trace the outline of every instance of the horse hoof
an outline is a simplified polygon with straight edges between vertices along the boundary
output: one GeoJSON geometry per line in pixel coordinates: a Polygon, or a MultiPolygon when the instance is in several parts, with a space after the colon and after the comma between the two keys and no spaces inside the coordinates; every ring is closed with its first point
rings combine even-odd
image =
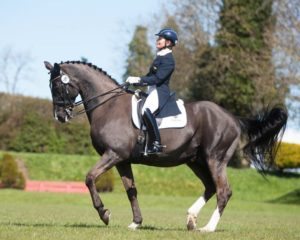
{"type": "Polygon", "coordinates": [[[197,220],[196,216],[192,215],[188,215],[187,218],[187,227],[188,231],[191,231],[196,229],[196,220],[197,220]]]}
{"type": "Polygon", "coordinates": [[[136,230],[139,229],[142,225],[143,224],[133,222],[127,227],[132,230],[136,230]]]}
{"type": "Polygon", "coordinates": [[[111,214],[109,210],[107,209],[105,209],[100,212],[100,217],[103,222],[107,225],[109,224],[109,222],[111,214]]]}

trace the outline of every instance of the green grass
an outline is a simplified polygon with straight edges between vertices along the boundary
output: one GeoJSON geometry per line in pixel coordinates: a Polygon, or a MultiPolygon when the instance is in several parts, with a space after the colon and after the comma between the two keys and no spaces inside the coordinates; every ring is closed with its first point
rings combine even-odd
{"type": "MultiPolygon", "coordinates": [[[[25,164],[28,170],[29,178],[33,180],[62,180],[83,181],[85,180],[85,176],[89,169],[96,163],[99,158],[98,156],[78,155],[51,154],[29,153],[22,153],[8,152],[17,158],[21,159],[25,164]]],[[[0,156],[4,153],[0,151],[0,156]]]]}
{"type": "MultiPolygon", "coordinates": [[[[299,227],[300,219],[300,176],[291,174],[279,175],[268,175],[266,180],[253,169],[240,170],[228,168],[228,176],[233,192],[233,196],[230,201],[215,233],[211,234],[206,234],[198,232],[187,232],[185,224],[186,212],[189,206],[199,197],[203,190],[202,184],[186,166],[181,166],[174,168],[157,168],[134,164],[133,169],[139,194],[139,199],[144,219],[143,229],[136,231],[131,231],[126,228],[132,221],[131,209],[120,179],[115,170],[115,189],[113,193],[101,194],[105,206],[112,211],[112,219],[109,226],[104,226],[93,207],[89,195],[44,193],[32,193],[13,190],[0,190],[0,240],[19,239],[125,239],[219,239],[300,239],[299,227]]],[[[71,180],[84,181],[86,172],[97,162],[97,156],[91,156],[42,154],[12,153],[23,160],[28,168],[30,178],[36,180],[71,180]]],[[[214,197],[204,208],[198,221],[198,227],[205,225],[209,219],[215,207],[216,201],[214,197]]]]}
{"type": "MultiPolygon", "coordinates": [[[[233,191],[233,197],[240,200],[288,203],[300,204],[300,199],[299,195],[300,189],[300,175],[291,174],[277,175],[267,175],[266,179],[253,169],[236,169],[228,168],[228,174],[229,182],[233,191]]],[[[140,165],[133,165],[133,170],[139,194],[167,196],[171,195],[176,196],[191,196],[195,197],[199,195],[204,191],[203,186],[199,179],[195,176],[189,168],[184,165],[172,168],[159,168],[140,165]]],[[[28,169],[29,177],[34,180],[49,180],[84,181],[86,173],[97,161],[99,157],[95,156],[68,155],[52,154],[13,153],[10,153],[24,161],[28,169]]],[[[124,193],[123,185],[117,172],[113,168],[115,179],[115,193],[124,193]]]]}
{"type": "MultiPolygon", "coordinates": [[[[127,225],[131,223],[132,216],[131,211],[126,195],[122,193],[106,193],[101,195],[105,205],[112,211],[112,218],[109,226],[104,226],[92,206],[89,195],[44,193],[32,193],[13,190],[0,190],[0,239],[8,240],[13,239],[23,240],[28,239],[111,239],[117,240],[122,239],[186,239],[220,239],[224,240],[231,239],[300,239],[299,227],[300,217],[300,208],[296,205],[279,204],[248,201],[244,201],[237,199],[232,199],[227,207],[215,233],[187,232],[185,224],[186,211],[196,197],[140,195],[139,199],[144,219],[143,228],[136,231],[127,230],[127,225]]],[[[202,210],[198,223],[199,227],[206,224],[215,206],[215,199],[202,210]]]]}

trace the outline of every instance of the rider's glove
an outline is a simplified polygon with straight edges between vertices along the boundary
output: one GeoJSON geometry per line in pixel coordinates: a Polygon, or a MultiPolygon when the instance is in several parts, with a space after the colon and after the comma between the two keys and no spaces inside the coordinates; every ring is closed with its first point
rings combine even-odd
{"type": "Polygon", "coordinates": [[[132,84],[136,84],[140,83],[141,79],[142,78],[138,77],[129,76],[126,80],[127,83],[132,84]]]}

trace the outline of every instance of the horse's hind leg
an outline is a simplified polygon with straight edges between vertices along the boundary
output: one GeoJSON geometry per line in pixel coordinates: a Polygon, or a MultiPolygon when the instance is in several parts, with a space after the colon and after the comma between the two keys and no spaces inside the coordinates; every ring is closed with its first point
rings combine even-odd
{"type": "Polygon", "coordinates": [[[131,229],[135,230],[141,227],[142,221],[141,211],[140,210],[137,198],[137,191],[134,183],[134,179],[131,166],[130,163],[121,163],[116,166],[116,167],[121,177],[129,200],[131,205],[133,216],[133,221],[128,227],[131,229]]]}
{"type": "Polygon", "coordinates": [[[86,177],[86,185],[89,189],[93,204],[94,207],[97,211],[102,221],[107,225],[108,225],[110,216],[110,211],[106,209],[104,209],[104,206],[98,193],[96,189],[95,180],[104,173],[118,163],[118,162],[122,160],[113,151],[109,151],[104,153],[101,160],[99,160],[96,164],[88,173],[86,177]]]}
{"type": "MultiPolygon", "coordinates": [[[[218,151],[220,157],[212,158],[212,157],[208,159],[208,166],[212,176],[214,182],[216,187],[217,206],[207,225],[199,229],[200,231],[207,232],[214,232],[220,219],[223,212],[232,194],[232,192],[229,186],[227,178],[226,169],[227,165],[229,161],[232,157],[236,149],[238,142],[238,138],[233,141],[233,142],[229,148],[225,150],[225,154],[220,154],[220,148],[218,151]]],[[[213,154],[216,156],[218,154],[213,154]]]]}
{"type": "Polygon", "coordinates": [[[200,178],[203,184],[204,184],[205,190],[202,196],[199,197],[192,206],[188,209],[187,216],[187,229],[190,230],[195,230],[196,228],[197,218],[200,211],[204,206],[209,199],[215,194],[216,190],[215,184],[213,180],[207,165],[204,161],[204,165],[197,162],[191,162],[187,164],[192,170],[198,178],[200,178]]]}
{"type": "Polygon", "coordinates": [[[217,177],[217,184],[216,182],[217,188],[216,192],[217,198],[217,206],[213,213],[207,225],[202,228],[199,229],[200,231],[205,232],[214,232],[216,229],[218,223],[230,197],[231,197],[232,192],[231,191],[228,183],[227,180],[225,166],[223,170],[218,173],[221,175],[217,177]]]}

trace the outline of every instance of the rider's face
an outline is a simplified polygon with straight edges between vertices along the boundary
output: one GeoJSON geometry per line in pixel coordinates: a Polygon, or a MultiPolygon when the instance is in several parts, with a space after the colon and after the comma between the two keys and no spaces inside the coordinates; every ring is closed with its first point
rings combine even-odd
{"type": "Polygon", "coordinates": [[[167,46],[170,46],[171,44],[171,42],[170,41],[165,39],[162,37],[158,37],[156,41],[156,48],[159,50],[167,46]]]}

